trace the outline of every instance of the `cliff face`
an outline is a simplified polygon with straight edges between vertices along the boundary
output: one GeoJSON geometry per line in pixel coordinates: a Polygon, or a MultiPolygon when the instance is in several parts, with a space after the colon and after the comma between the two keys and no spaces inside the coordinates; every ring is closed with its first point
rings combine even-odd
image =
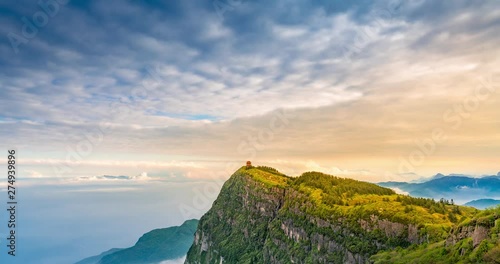
{"type": "Polygon", "coordinates": [[[481,226],[464,226],[458,228],[453,232],[449,236],[446,241],[446,246],[450,246],[454,245],[463,240],[470,238],[472,242],[472,246],[475,247],[479,245],[482,241],[488,238],[490,232],[490,228],[485,227],[481,226]]]}
{"type": "Polygon", "coordinates": [[[244,259],[250,261],[247,263],[264,263],[262,250],[265,246],[268,236],[270,223],[275,219],[284,201],[285,189],[277,186],[269,186],[254,180],[243,173],[235,173],[224,185],[217,199],[210,210],[201,219],[196,232],[194,242],[188,253],[186,263],[233,263],[237,260],[244,259]]]}
{"type": "Polygon", "coordinates": [[[468,263],[481,264],[500,263],[500,242],[499,238],[500,230],[500,207],[497,208],[480,211],[473,215],[472,218],[467,218],[452,228],[445,240],[395,251],[390,251],[380,252],[372,257],[370,260],[377,264],[402,263],[434,263],[438,264],[453,263],[468,263]]]}
{"type": "Polygon", "coordinates": [[[287,177],[272,169],[265,168],[241,168],[225,183],[219,196],[211,208],[200,220],[193,243],[187,255],[186,264],[226,263],[368,263],[370,257],[381,250],[403,247],[436,239],[444,239],[451,224],[446,215],[432,211],[433,205],[448,211],[447,205],[442,205],[423,199],[409,198],[405,201],[391,190],[367,183],[338,178],[318,173],[309,173],[297,178],[287,177]],[[411,212],[419,214],[418,218],[411,216],[411,212]],[[404,210],[408,210],[407,214],[399,214],[404,210]],[[420,222],[426,219],[425,226],[420,222]],[[431,204],[428,209],[424,204],[431,204]]]}

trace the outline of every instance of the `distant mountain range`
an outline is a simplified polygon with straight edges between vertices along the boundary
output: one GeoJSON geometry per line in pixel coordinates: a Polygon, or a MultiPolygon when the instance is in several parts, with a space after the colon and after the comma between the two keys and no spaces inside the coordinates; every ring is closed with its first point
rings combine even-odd
{"type": "Polygon", "coordinates": [[[418,183],[404,182],[384,182],[378,183],[378,185],[389,188],[408,193],[413,196],[432,198],[437,199],[444,198],[449,200],[453,199],[455,203],[464,204],[472,200],[491,199],[500,198],[500,174],[481,177],[475,177],[464,175],[453,174],[449,175],[438,174],[426,181],[418,183]]]}
{"type": "Polygon", "coordinates": [[[198,224],[198,220],[192,219],[184,222],[181,226],[177,226],[166,228],[153,230],[143,235],[132,248],[120,249],[114,249],[101,253],[100,255],[87,258],[76,263],[77,264],[143,264],[158,263],[164,261],[177,259],[185,256],[192,243],[195,232],[198,224]]]}
{"type": "Polygon", "coordinates": [[[480,199],[478,200],[471,201],[469,202],[464,204],[464,205],[474,207],[480,209],[484,209],[500,205],[500,200],[490,199],[480,199]]]}
{"type": "Polygon", "coordinates": [[[75,264],[96,264],[105,256],[114,253],[118,251],[123,250],[122,248],[114,248],[100,254],[100,255],[89,257],[78,262],[75,264]]]}

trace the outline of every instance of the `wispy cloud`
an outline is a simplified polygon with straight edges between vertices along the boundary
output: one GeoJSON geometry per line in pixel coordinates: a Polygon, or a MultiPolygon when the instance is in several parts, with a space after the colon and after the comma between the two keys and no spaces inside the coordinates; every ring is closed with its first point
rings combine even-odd
{"type": "Polygon", "coordinates": [[[99,176],[85,177],[81,177],[74,179],[77,181],[143,181],[158,180],[161,178],[155,177],[148,177],[147,172],[143,172],[139,175],[135,176],[122,176],[124,175],[119,176],[105,175],[99,176]]]}
{"type": "Polygon", "coordinates": [[[181,257],[183,258],[180,258],[172,260],[168,260],[160,262],[159,264],[180,264],[184,263],[185,259],[185,257],[181,257]]]}
{"type": "MultiPolygon", "coordinates": [[[[299,0],[285,4],[281,1],[270,3],[245,2],[220,19],[209,2],[155,3],[138,3],[127,1],[71,3],[63,7],[35,37],[21,46],[18,54],[13,53],[9,42],[0,43],[0,89],[3,95],[0,101],[0,136],[9,138],[9,144],[30,151],[28,163],[38,158],[40,166],[48,161],[64,164],[69,147],[74,150],[87,132],[91,133],[104,121],[112,128],[105,133],[101,144],[93,146],[92,153],[77,163],[82,167],[122,167],[125,175],[132,163],[140,167],[181,168],[187,173],[199,174],[201,169],[222,169],[181,160],[208,160],[247,159],[246,155],[238,152],[238,145],[255,131],[266,129],[274,112],[284,108],[293,111],[297,119],[259,152],[258,159],[313,160],[327,167],[364,174],[363,168],[397,173],[398,157],[409,153],[415,148],[414,141],[427,136],[432,129],[443,124],[442,114],[447,109],[463,102],[478,83],[477,79],[486,76],[498,76],[498,48],[500,39],[496,33],[499,23],[498,3],[491,1],[480,1],[472,7],[465,1],[438,3],[434,1],[357,1],[346,3],[313,2],[299,0]],[[104,158],[117,153],[128,153],[126,158],[104,158]]],[[[460,131],[448,134],[449,140],[441,145],[439,154],[427,159],[416,173],[429,175],[446,168],[458,166],[467,172],[481,168],[481,173],[491,173],[498,149],[498,111],[499,93],[495,92],[464,124],[460,131]],[[464,163],[467,153],[476,153],[476,161],[464,163]]],[[[30,17],[40,9],[36,4],[28,2],[9,7],[10,15],[1,18],[1,33],[18,32],[23,25],[22,16],[30,17]]]]}
{"type": "Polygon", "coordinates": [[[110,188],[96,187],[94,188],[90,188],[70,189],[66,190],[63,192],[76,193],[92,193],[101,192],[106,193],[121,192],[125,192],[138,191],[142,190],[141,188],[127,187],[116,187],[110,188]]]}
{"type": "Polygon", "coordinates": [[[23,176],[31,178],[42,178],[43,176],[40,172],[33,170],[25,170],[25,174],[23,176]]]}
{"type": "Polygon", "coordinates": [[[399,188],[393,187],[395,188],[390,188],[393,190],[398,194],[409,195],[409,192],[404,191],[399,188]]]}

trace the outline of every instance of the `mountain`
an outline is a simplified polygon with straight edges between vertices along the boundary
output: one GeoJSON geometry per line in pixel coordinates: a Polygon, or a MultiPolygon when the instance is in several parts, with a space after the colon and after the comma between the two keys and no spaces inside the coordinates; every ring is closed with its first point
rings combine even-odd
{"type": "Polygon", "coordinates": [[[426,181],[438,179],[445,177],[447,176],[441,173],[437,173],[437,174],[433,176],[429,179],[425,180],[424,182],[426,181]]]}
{"type": "Polygon", "coordinates": [[[96,264],[105,256],[124,249],[118,248],[114,248],[100,254],[100,255],[89,257],[80,261],[74,264],[96,264]]]}
{"type": "Polygon", "coordinates": [[[96,256],[87,258],[75,264],[143,264],[158,263],[162,261],[177,259],[185,256],[192,243],[194,234],[198,224],[198,220],[193,219],[184,222],[181,226],[177,226],[166,228],[153,230],[143,235],[132,248],[120,249],[113,249],[96,256]]]}
{"type": "Polygon", "coordinates": [[[490,199],[478,199],[480,200],[476,200],[468,202],[463,205],[468,206],[474,207],[478,209],[484,209],[495,206],[500,205],[500,200],[490,199]]]}
{"type": "Polygon", "coordinates": [[[378,185],[389,188],[397,188],[408,193],[413,196],[424,197],[438,199],[445,197],[448,199],[452,199],[458,203],[464,203],[471,200],[480,199],[487,197],[498,197],[500,188],[500,176],[488,176],[477,178],[460,175],[442,176],[442,174],[438,174],[428,181],[419,183],[393,182],[384,182],[378,183],[378,185]]]}
{"type": "Polygon", "coordinates": [[[298,177],[289,177],[270,167],[242,167],[233,174],[223,186],[219,195],[209,211],[201,218],[191,247],[186,258],[186,264],[252,263],[372,263],[393,263],[390,258],[401,259],[400,263],[458,263],[446,260],[455,260],[458,256],[476,263],[482,263],[492,259],[500,261],[499,248],[496,234],[500,228],[500,211],[479,211],[473,208],[454,205],[443,199],[439,202],[429,199],[398,195],[393,190],[364,182],[332,176],[317,172],[307,172],[298,177]],[[409,262],[403,251],[408,254],[428,252],[439,255],[443,262],[433,262],[433,254],[414,262],[409,262]]]}

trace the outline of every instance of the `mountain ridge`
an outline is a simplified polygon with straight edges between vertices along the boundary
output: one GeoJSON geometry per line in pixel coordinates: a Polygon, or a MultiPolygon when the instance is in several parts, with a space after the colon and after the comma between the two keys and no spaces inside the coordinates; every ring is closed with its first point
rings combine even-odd
{"type": "Polygon", "coordinates": [[[74,264],[147,264],[158,263],[167,260],[174,260],[185,256],[193,240],[193,236],[196,230],[198,222],[195,218],[184,222],[182,225],[156,229],[150,231],[142,235],[132,247],[121,249],[112,249],[95,256],[84,259],[74,264]]]}
{"type": "MultiPolygon", "coordinates": [[[[431,199],[419,198],[396,194],[393,190],[364,182],[332,176],[316,172],[307,172],[298,177],[289,177],[270,167],[243,167],[238,170],[226,181],[212,207],[200,220],[193,243],[186,257],[186,264],[225,263],[359,263],[371,262],[387,263],[385,252],[391,252],[396,248],[406,248],[444,242],[450,239],[450,248],[468,238],[480,241],[486,240],[491,228],[490,221],[487,228],[472,226],[458,230],[458,224],[473,220],[479,211],[470,207],[457,206],[444,199],[438,202],[431,199]],[[449,238],[457,232],[454,239],[449,238]],[[476,231],[482,235],[476,235],[476,231]]],[[[479,244],[474,243],[470,252],[475,252],[479,244]]]]}
{"type": "Polygon", "coordinates": [[[453,199],[458,203],[462,204],[474,200],[499,196],[498,190],[500,190],[500,176],[488,175],[481,177],[474,177],[459,175],[450,175],[434,178],[434,177],[427,181],[418,183],[412,182],[379,182],[378,185],[389,188],[397,188],[413,196],[437,199],[445,197],[449,199],[453,199]]]}
{"type": "Polygon", "coordinates": [[[105,256],[114,253],[118,251],[123,250],[123,248],[113,248],[109,250],[101,253],[101,254],[94,256],[89,257],[79,261],[74,264],[96,264],[105,256]]]}
{"type": "Polygon", "coordinates": [[[485,199],[480,199],[471,201],[464,204],[466,206],[471,206],[480,209],[484,209],[495,206],[500,205],[500,200],[487,198],[485,199]]]}

